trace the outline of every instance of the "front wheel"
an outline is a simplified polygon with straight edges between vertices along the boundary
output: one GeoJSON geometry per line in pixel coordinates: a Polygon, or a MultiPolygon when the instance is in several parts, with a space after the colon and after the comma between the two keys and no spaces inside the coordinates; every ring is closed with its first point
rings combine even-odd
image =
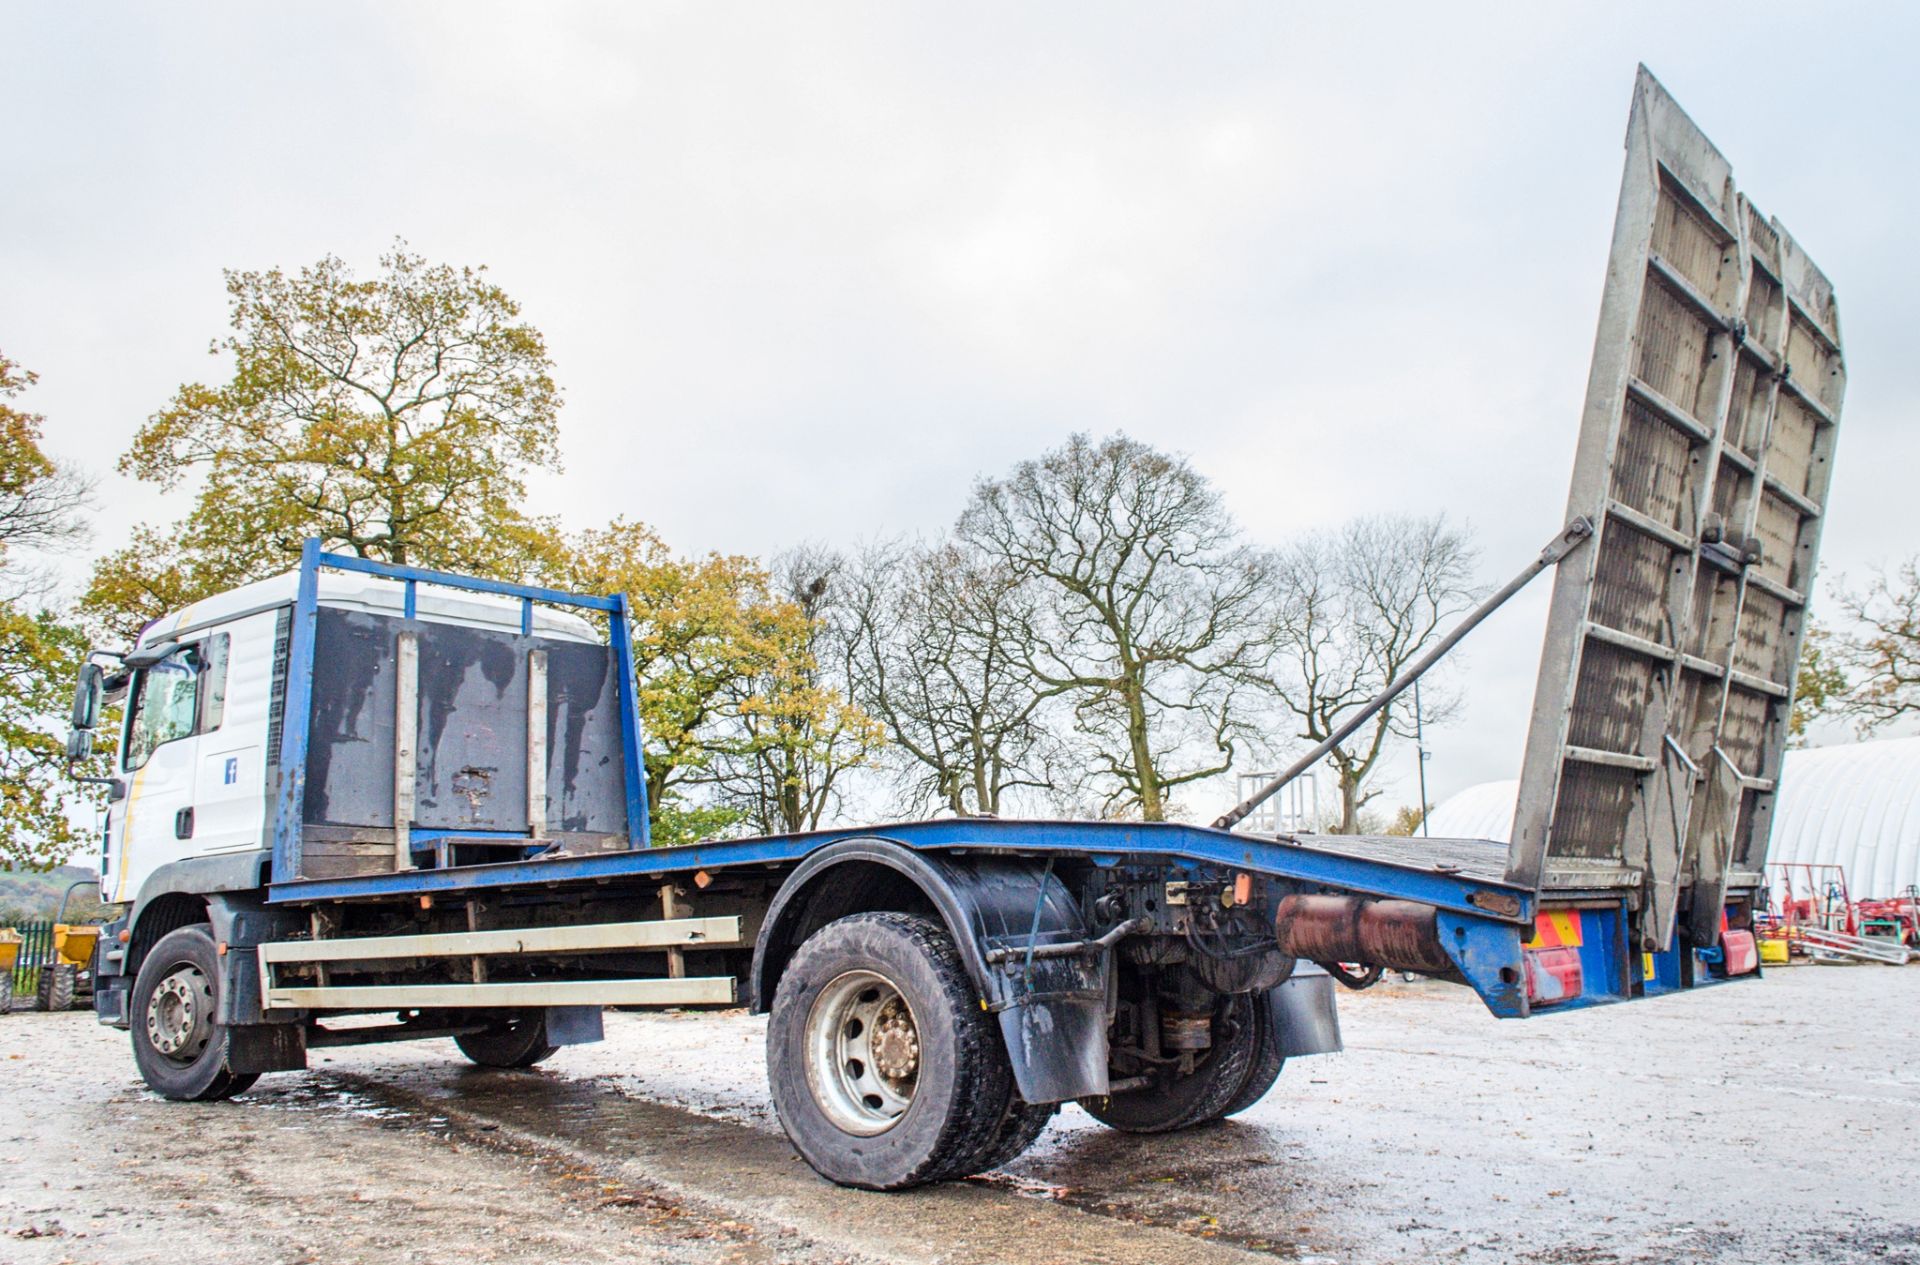
{"type": "Polygon", "coordinates": [[[782,1127],[805,1161],[830,1181],[866,1189],[893,1190],[970,1175],[1010,1158],[1035,1138],[1053,1109],[1019,1105],[996,1021],[983,1007],[946,929],[930,919],[899,913],[866,913],[843,918],[820,929],[801,946],[781,977],[771,1010],[767,1047],[770,1088],[782,1127]]]}
{"type": "Polygon", "coordinates": [[[228,1030],[217,1018],[222,975],[210,930],[202,924],[169,932],[148,952],[137,973],[132,996],[132,1042],[136,1064],[148,1085],[166,1098],[185,1101],[209,1101],[228,1098],[247,1089],[258,1076],[236,1073],[227,1068],[228,1030]]]}

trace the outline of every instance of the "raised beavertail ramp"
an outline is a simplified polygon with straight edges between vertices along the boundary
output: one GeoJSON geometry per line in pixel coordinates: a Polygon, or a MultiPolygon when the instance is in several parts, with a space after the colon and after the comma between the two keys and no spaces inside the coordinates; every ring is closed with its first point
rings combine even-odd
{"type": "Polygon", "coordinates": [[[1826,503],[1845,379],[1834,289],[1786,230],[1737,189],[1729,163],[1644,67],[1635,86],[1624,175],[1567,513],[1594,521],[1597,538],[1557,568],[1509,858],[1509,879],[1529,886],[1637,885],[1643,889],[1642,947],[1667,948],[1680,907],[1688,908],[1695,944],[1715,944],[1727,886],[1759,885],[1826,503]]]}
{"type": "Polygon", "coordinates": [[[1737,189],[1729,163],[1643,66],[1635,86],[1611,253],[1565,520],[1582,539],[1558,560],[1511,842],[1294,836],[1300,846],[1392,864],[1504,881],[1568,898],[1636,890],[1634,948],[1665,951],[1684,912],[1693,945],[1716,945],[1727,891],[1760,887],[1830,478],[1845,378],[1834,289],[1786,229],[1737,189]]]}

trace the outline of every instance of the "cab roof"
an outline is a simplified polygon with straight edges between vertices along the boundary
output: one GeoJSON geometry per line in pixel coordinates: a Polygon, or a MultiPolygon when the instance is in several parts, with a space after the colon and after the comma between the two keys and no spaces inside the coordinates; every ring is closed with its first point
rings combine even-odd
{"type": "MultiPolygon", "coordinates": [[[[154,620],[142,630],[136,645],[145,646],[175,639],[201,629],[295,603],[298,587],[298,571],[291,571],[219,593],[154,620]]],[[[421,581],[416,590],[416,617],[431,622],[518,632],[523,607],[518,599],[446,588],[421,581]]],[[[322,570],[317,578],[319,605],[399,617],[404,611],[405,583],[361,574],[322,570]]],[[[591,622],[577,615],[536,602],[531,616],[534,634],[555,639],[597,644],[605,640],[591,622]]]]}

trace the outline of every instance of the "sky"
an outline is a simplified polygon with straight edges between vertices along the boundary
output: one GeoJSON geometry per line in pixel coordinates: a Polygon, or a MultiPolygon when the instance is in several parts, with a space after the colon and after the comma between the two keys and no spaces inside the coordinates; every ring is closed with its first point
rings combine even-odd
{"type": "MultiPolygon", "coordinates": [[[[1082,431],[1127,434],[1192,458],[1255,540],[1271,543],[1363,513],[1446,514],[1472,528],[1489,584],[1517,571],[1559,528],[1600,296],[1635,64],[1645,61],[1730,160],[1742,190],[1785,223],[1837,286],[1850,381],[1822,569],[1857,580],[1920,547],[1909,509],[1920,450],[1920,362],[1905,344],[1915,286],[1920,5],[1742,4],[1399,4],[547,5],[15,6],[0,49],[0,349],[41,376],[25,404],[48,417],[48,447],[101,479],[94,549],[184,513],[185,501],[112,472],[136,427],[186,380],[219,378],[207,347],[226,330],[222,268],[297,267],[334,252],[367,272],[396,236],[432,260],[485,265],[547,336],[564,393],[564,473],[534,479],[532,508],[585,528],[620,514],[649,522],[680,550],[753,553],[943,529],[973,483],[1082,431]]],[[[1543,580],[1473,635],[1447,674],[1466,712],[1430,738],[1430,799],[1518,771],[1549,586],[1543,580]]],[[[1387,800],[1413,803],[1411,751],[1394,754],[1387,800]]]]}

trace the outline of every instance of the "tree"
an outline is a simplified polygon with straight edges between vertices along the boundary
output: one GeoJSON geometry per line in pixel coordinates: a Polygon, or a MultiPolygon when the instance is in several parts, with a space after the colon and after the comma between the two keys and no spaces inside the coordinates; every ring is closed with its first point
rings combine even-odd
{"type": "MultiPolygon", "coordinates": [[[[1362,517],[1332,532],[1309,535],[1282,551],[1275,570],[1277,651],[1268,680],[1271,696],[1296,726],[1296,737],[1310,743],[1322,742],[1438,639],[1445,625],[1472,605],[1474,549],[1464,534],[1437,517],[1362,517]]],[[[1411,737],[1401,698],[1380,711],[1347,742],[1328,756],[1340,798],[1339,833],[1358,833],[1363,809],[1378,793],[1367,789],[1390,736],[1411,737]]],[[[1445,723],[1458,707],[1428,686],[1423,703],[1425,724],[1445,723]]]]}
{"type": "Polygon", "coordinates": [[[141,426],[119,469],[171,490],[193,475],[202,481],[186,519],[164,530],[145,528],[98,564],[85,600],[89,612],[124,634],[166,609],[294,565],[304,538],[317,535],[332,549],[376,559],[496,576],[521,573],[542,546],[546,526],[522,510],[529,470],[558,468],[556,421],[561,401],[544,341],[513,300],[479,269],[430,264],[398,242],[381,260],[381,275],[363,281],[332,255],[290,277],[279,270],[225,272],[233,332],[209,349],[230,359],[231,378],[219,387],[189,382],[141,426]]]}
{"type": "Polygon", "coordinates": [[[753,693],[754,684],[776,676],[795,644],[805,640],[804,619],[798,607],[772,598],[770,573],[751,558],[733,556],[677,557],[653,531],[639,523],[616,519],[609,527],[575,536],[554,579],[563,586],[589,592],[626,594],[630,597],[637,701],[645,737],[644,749],[653,842],[660,846],[694,842],[726,831],[746,815],[740,807],[708,802],[702,795],[721,749],[738,749],[742,735],[735,708],[753,693]]]}
{"type": "MultiPolygon", "coordinates": [[[[1838,594],[1842,608],[1859,626],[1856,636],[1835,639],[1831,646],[1834,670],[1852,676],[1851,684],[1845,691],[1841,709],[1855,719],[1863,733],[1869,733],[1913,715],[1920,715],[1920,557],[1906,559],[1891,575],[1880,571],[1863,590],[1841,589],[1838,594]]],[[[1816,682],[1823,689],[1830,683],[1816,682]]]]}
{"type": "Polygon", "coordinates": [[[57,464],[41,447],[44,417],[15,409],[7,402],[24,392],[36,379],[0,353],[0,864],[44,868],[62,861],[79,837],[71,822],[90,800],[67,776],[63,720],[87,645],[82,635],[33,602],[45,593],[45,582],[19,554],[74,547],[85,538],[91,484],[82,474],[57,464]]]}
{"type": "Polygon", "coordinates": [[[45,417],[13,408],[5,402],[18,397],[38,380],[0,351],[0,570],[7,578],[0,599],[13,601],[44,591],[46,578],[20,560],[20,552],[57,552],[80,544],[88,535],[85,513],[92,505],[93,482],[79,471],[55,463],[41,448],[45,417]]]}
{"type": "Polygon", "coordinates": [[[884,728],[849,701],[831,679],[835,660],[843,661],[842,616],[831,591],[842,563],[836,554],[804,547],[775,560],[774,577],[784,619],[771,642],[774,653],[754,676],[728,682],[733,730],[717,744],[713,775],[708,779],[723,803],[732,807],[759,833],[788,833],[817,829],[840,800],[846,773],[870,764],[885,742],[884,728]]]}
{"type": "Polygon", "coordinates": [[[1836,659],[1846,649],[1825,626],[1809,622],[1802,644],[1789,723],[1790,738],[1797,742],[1804,739],[1809,728],[1826,716],[1844,707],[1851,688],[1849,680],[1836,659]]]}
{"type": "Polygon", "coordinates": [[[1247,736],[1241,704],[1266,654],[1263,608],[1269,573],[1266,557],[1247,546],[1209,483],[1187,462],[1120,435],[1097,442],[1076,434],[1063,447],[1017,466],[1007,478],[980,480],[954,532],[958,541],[1031,590],[1033,602],[1005,632],[1010,652],[1040,691],[1067,702],[1105,792],[1108,813],[1136,812],[1150,822],[1167,819],[1172,792],[1231,768],[1237,747],[1247,736]]]}
{"type": "Polygon", "coordinates": [[[1035,619],[1035,590],[1003,564],[949,540],[932,546],[895,543],[870,547],[842,572],[846,610],[846,675],[856,704],[885,725],[891,745],[900,754],[910,813],[932,803],[957,815],[1001,815],[1010,793],[1053,789],[1060,778],[1062,743],[1046,723],[1051,694],[1035,680],[1017,653],[1016,631],[1035,619]]]}

